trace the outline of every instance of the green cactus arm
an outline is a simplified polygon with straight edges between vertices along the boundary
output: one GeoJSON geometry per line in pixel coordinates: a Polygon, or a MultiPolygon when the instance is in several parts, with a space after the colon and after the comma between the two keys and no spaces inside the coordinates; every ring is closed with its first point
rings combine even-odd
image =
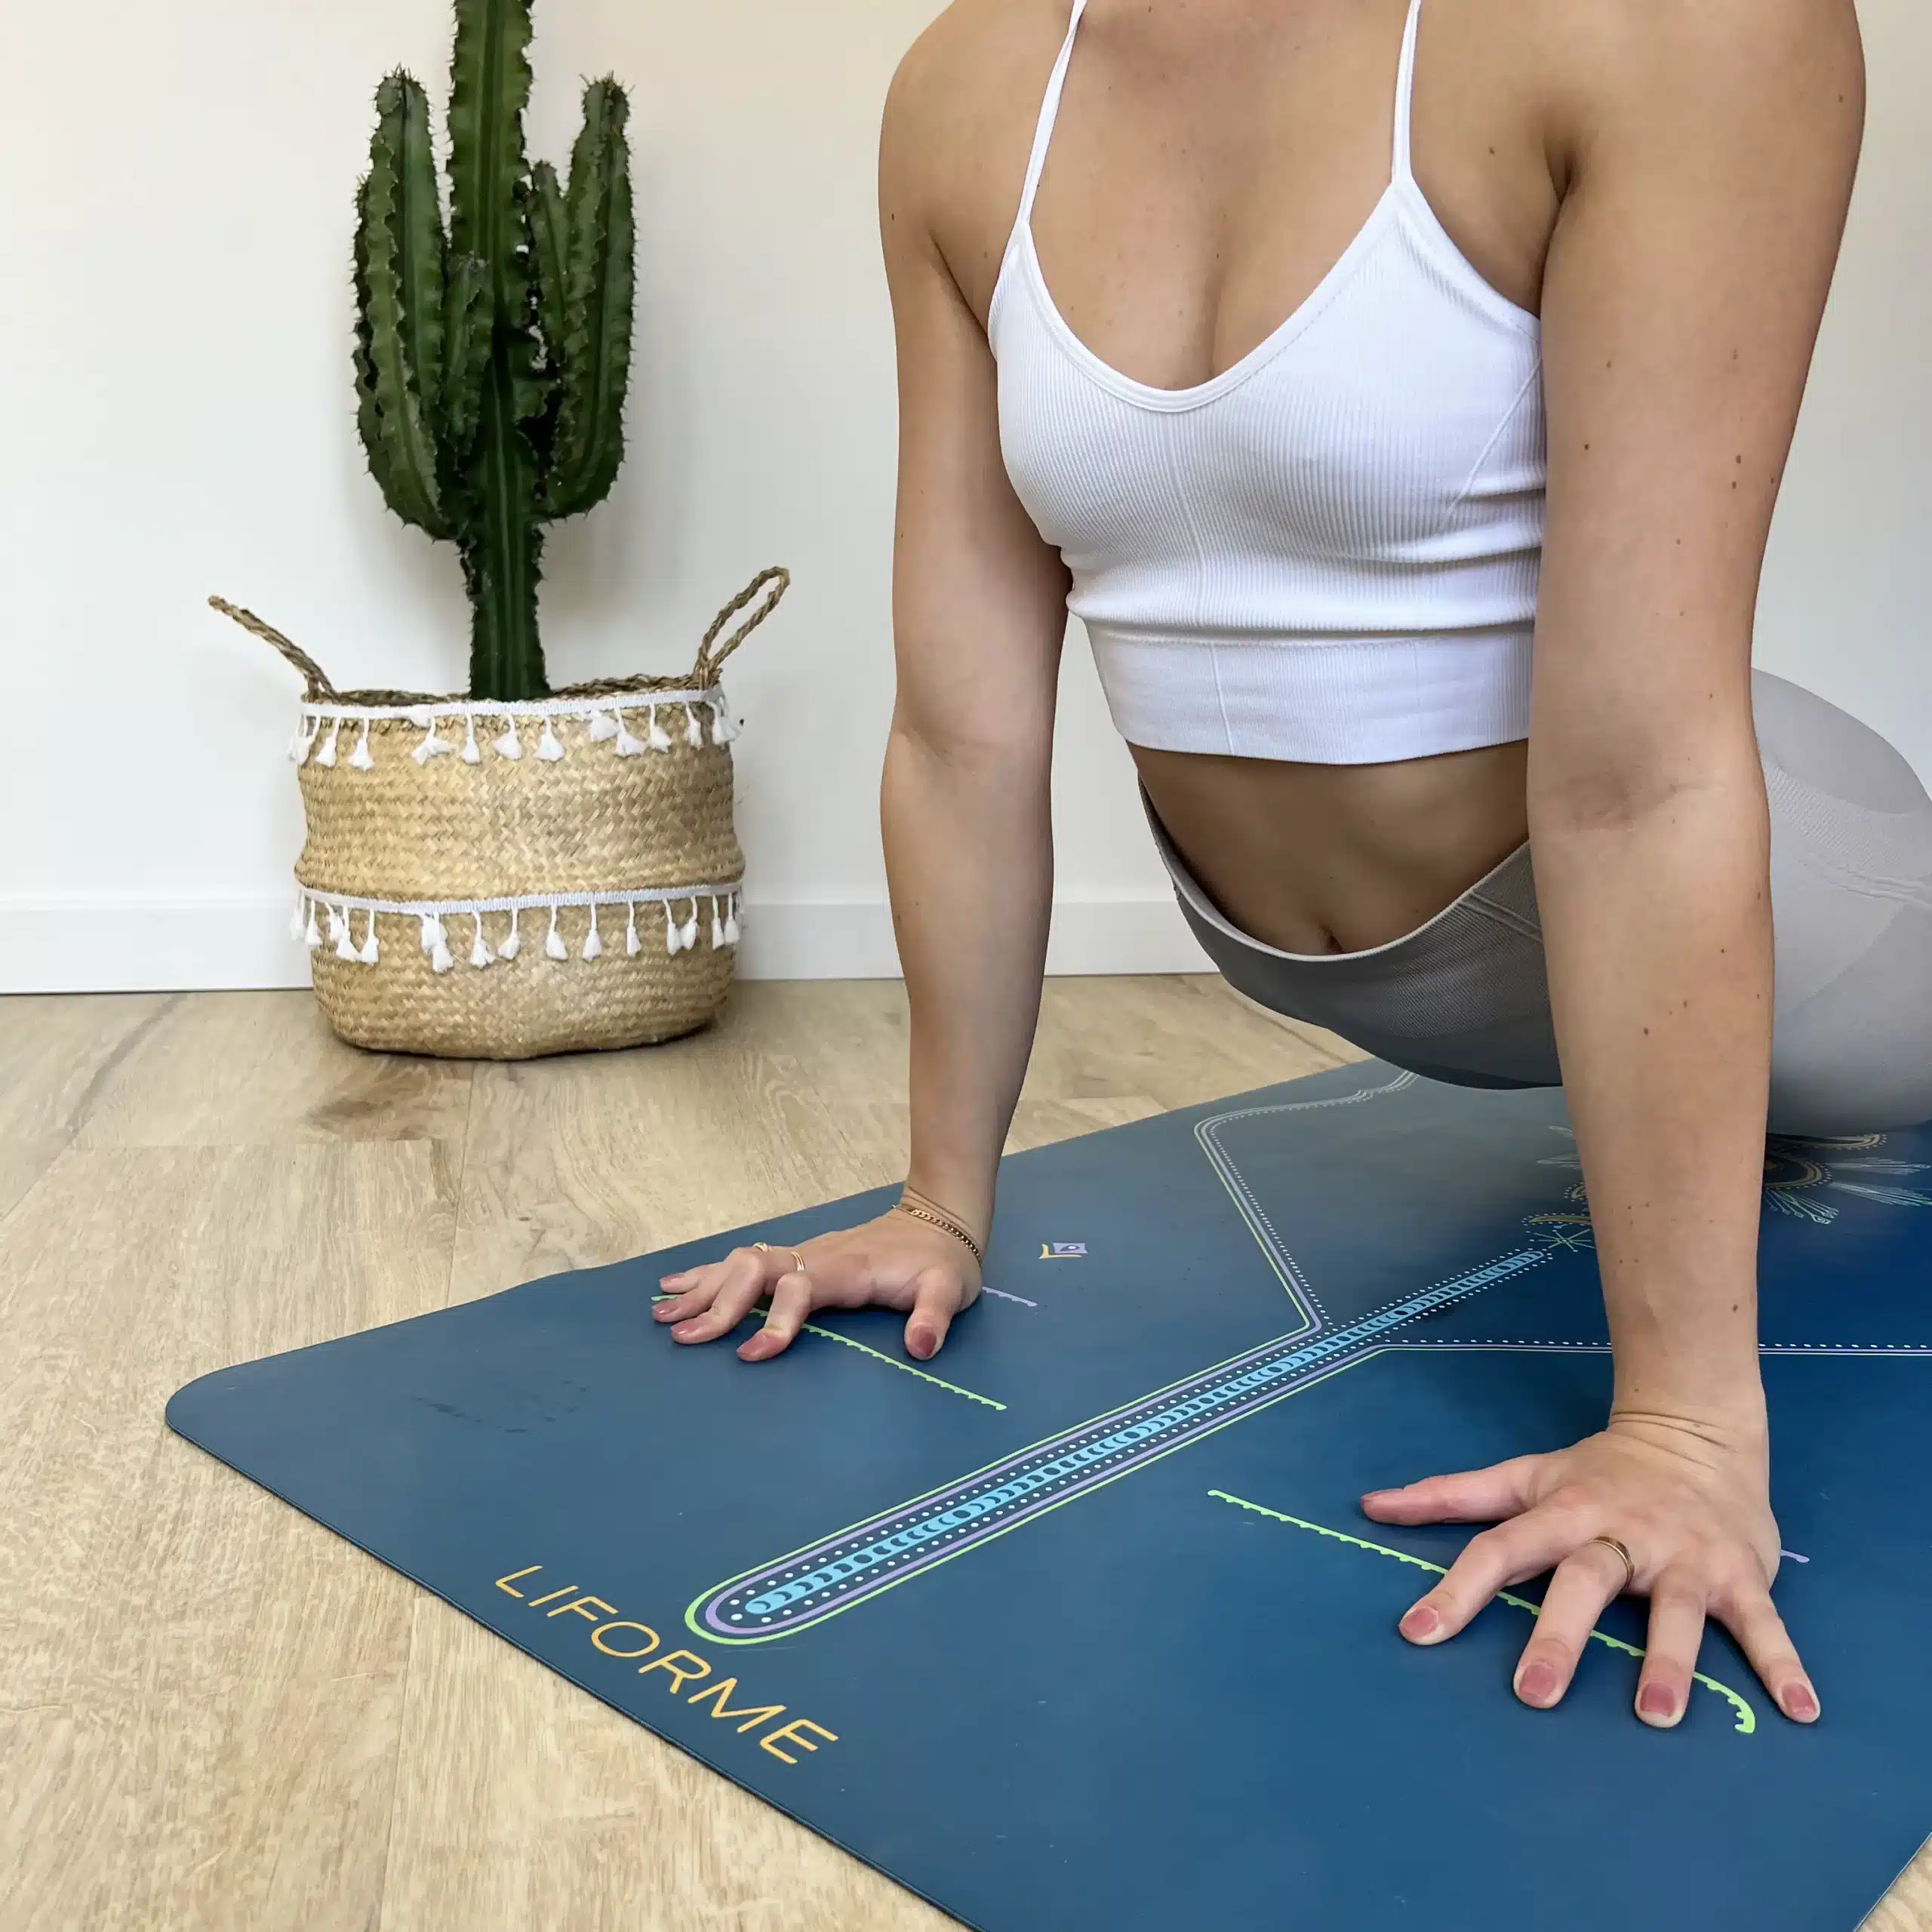
{"type": "Polygon", "coordinates": [[[508,377],[506,420],[528,426],[535,443],[546,445],[553,383],[539,362],[535,332],[529,196],[531,187],[521,120],[530,94],[531,0],[457,0],[449,113],[451,241],[455,253],[482,261],[488,273],[494,331],[493,371],[508,377]]]}
{"type": "Polygon", "coordinates": [[[455,254],[482,265],[488,347],[477,396],[476,426],[461,473],[462,553],[472,607],[472,694],[499,701],[540,696],[546,688],[537,629],[540,461],[548,445],[553,382],[539,361],[531,257],[531,182],[522,125],[530,91],[531,0],[457,0],[449,112],[451,245],[455,254]]]}
{"type": "Polygon", "coordinates": [[[420,392],[410,361],[411,346],[396,225],[399,152],[393,122],[380,120],[371,144],[371,172],[363,187],[355,248],[358,310],[356,355],[359,423],[372,469],[390,507],[399,517],[438,537],[452,534],[440,500],[436,447],[424,420],[420,392]]]}
{"type": "Polygon", "coordinates": [[[583,126],[574,148],[568,192],[569,241],[561,394],[546,506],[554,516],[576,515],[603,500],[614,481],[623,454],[623,414],[631,358],[635,281],[635,229],[626,123],[628,99],[614,79],[592,82],[585,90],[583,126]]]}
{"type": "Polygon", "coordinates": [[[383,82],[377,97],[380,125],[396,157],[395,224],[409,366],[421,404],[432,411],[442,389],[445,249],[428,101],[421,85],[405,70],[397,70],[383,82]]]}
{"type": "Polygon", "coordinates": [[[540,454],[540,470],[546,466],[558,389],[556,374],[545,352],[546,346],[540,334],[540,284],[535,269],[534,223],[527,205],[524,211],[526,238],[533,243],[523,257],[523,275],[518,291],[521,305],[514,315],[515,326],[501,336],[512,379],[515,417],[540,454]]]}
{"type": "Polygon", "coordinates": [[[445,313],[445,355],[441,401],[442,444],[448,470],[460,475],[469,468],[480,423],[483,392],[491,361],[493,336],[488,272],[484,264],[472,257],[461,257],[452,263],[448,275],[445,313]]]}
{"type": "Polygon", "coordinates": [[[530,0],[455,0],[456,26],[449,109],[451,242],[457,253],[482,260],[490,269],[497,319],[520,326],[528,306],[528,229],[525,205],[528,173],[521,122],[531,86],[528,52],[531,33],[530,0]]]}
{"type": "Polygon", "coordinates": [[[387,497],[390,486],[382,474],[388,460],[383,448],[377,397],[372,325],[370,318],[367,266],[369,212],[373,177],[365,176],[358,186],[352,255],[355,325],[353,351],[358,428],[372,470],[387,497]]]}
{"type": "Polygon", "coordinates": [[[568,226],[564,193],[552,166],[540,161],[533,167],[530,216],[537,280],[538,323],[549,366],[554,371],[561,365],[568,299],[568,226]]]}

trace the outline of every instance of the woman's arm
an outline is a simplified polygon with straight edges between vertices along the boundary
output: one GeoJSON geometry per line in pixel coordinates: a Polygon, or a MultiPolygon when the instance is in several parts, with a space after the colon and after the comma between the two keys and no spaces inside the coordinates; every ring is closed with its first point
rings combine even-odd
{"type": "Polygon", "coordinates": [[[915,69],[889,103],[881,162],[881,219],[898,351],[900,453],[893,603],[898,691],[882,786],[882,820],[895,928],[911,1004],[912,1184],[985,1233],[992,1217],[995,1171],[1030,1052],[1041,993],[1053,884],[1049,783],[1057,675],[1066,619],[1065,567],[1034,528],[1011,487],[999,447],[994,364],[984,333],[941,254],[924,208],[946,186],[933,158],[952,145],[927,123],[915,69]]]}
{"type": "MultiPolygon", "coordinates": [[[[894,605],[897,695],[882,782],[881,816],[894,924],[911,1004],[912,1187],[958,1217],[983,1241],[992,1218],[996,1167],[1029,1055],[1041,987],[1052,886],[1049,777],[1058,666],[1066,620],[1064,567],[1025,515],[1008,481],[998,445],[994,365],[985,335],[933,237],[937,196],[980,177],[982,157],[959,152],[956,88],[948,85],[945,42],[928,38],[907,58],[889,96],[881,147],[881,225],[897,334],[900,421],[894,605]]],[[[749,1250],[664,1281],[675,1295],[657,1311],[680,1341],[708,1342],[731,1331],[768,1293],[771,1312],[740,1353],[761,1360],[787,1347],[814,1307],[881,1303],[907,1312],[906,1348],[922,1360],[937,1352],[954,1315],[978,1293],[979,1272],[966,1247],[928,1224],[894,1215],[805,1244],[804,1273],[790,1272],[789,1257],[749,1250]]]]}
{"type": "Polygon", "coordinates": [[[1627,1545],[1653,1613],[1638,1714],[1668,1724],[1681,1715],[1707,1611],[1728,1626],[1789,1715],[1808,1719],[1818,1706],[1768,1595],[1778,1559],[1757,1347],[1755,1273],[1773,999],[1766,805],[1749,703],[1752,618],[1764,543],[1846,210],[1862,121],[1862,67],[1851,0],[1700,0],[1699,5],[1574,6],[1552,153],[1564,195],[1546,269],[1543,308],[1549,491],[1528,778],[1531,835],[1559,1050],[1587,1186],[1616,1363],[1609,1429],[1576,1450],[1417,1485],[1372,1500],[1385,1521],[1510,1518],[1480,1537],[1404,1626],[1414,1636],[1453,1635],[1500,1586],[1555,1567],[1543,1616],[1516,1678],[1526,1702],[1555,1703],[1625,1566],[1597,1536],[1627,1545]]]}

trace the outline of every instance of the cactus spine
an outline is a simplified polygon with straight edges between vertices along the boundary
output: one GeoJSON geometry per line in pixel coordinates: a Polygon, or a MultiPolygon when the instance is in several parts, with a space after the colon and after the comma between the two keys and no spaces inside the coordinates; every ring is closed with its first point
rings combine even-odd
{"type": "Polygon", "coordinates": [[[515,701],[547,694],[537,611],[543,524],[587,510],[607,495],[621,462],[634,302],[634,233],[624,91],[608,77],[588,84],[567,183],[525,155],[522,119],[530,90],[531,0],[457,0],[449,112],[449,227],[445,231],[427,100],[420,85],[399,69],[378,88],[369,171],[359,187],[355,249],[357,420],[371,470],[397,516],[457,546],[472,610],[470,694],[480,699],[515,701]]]}

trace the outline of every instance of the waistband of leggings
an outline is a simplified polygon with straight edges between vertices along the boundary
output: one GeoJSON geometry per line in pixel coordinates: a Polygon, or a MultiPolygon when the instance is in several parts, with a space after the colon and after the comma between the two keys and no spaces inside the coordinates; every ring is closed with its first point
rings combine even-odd
{"type": "Polygon", "coordinates": [[[1302,955],[1275,948],[1237,927],[1219,910],[1189,867],[1159,818],[1143,786],[1140,798],[1156,845],[1178,895],[1195,916],[1227,940],[1248,951],[1300,967],[1338,971],[1367,964],[1397,964],[1405,955],[1424,951],[1435,931],[1472,909],[1486,918],[1494,916],[1478,904],[1490,887],[1528,862],[1529,847],[1526,840],[1443,909],[1407,934],[1376,947],[1355,952],[1302,955]]]}

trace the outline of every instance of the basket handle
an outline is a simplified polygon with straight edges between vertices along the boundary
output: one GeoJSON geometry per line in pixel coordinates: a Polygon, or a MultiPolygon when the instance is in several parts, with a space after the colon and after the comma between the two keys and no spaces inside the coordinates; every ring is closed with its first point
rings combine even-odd
{"type": "Polygon", "coordinates": [[[210,605],[267,643],[304,677],[306,696],[312,701],[331,701],[339,697],[334,685],[315,660],[286,636],[248,610],[217,596],[209,597],[210,605]]]}
{"type": "Polygon", "coordinates": [[[697,658],[693,675],[693,683],[701,687],[716,683],[722,663],[776,608],[787,591],[791,580],[789,571],[782,566],[764,569],[718,612],[706,634],[697,658]],[[712,647],[728,620],[762,592],[766,593],[757,608],[715,651],[712,647]]]}

